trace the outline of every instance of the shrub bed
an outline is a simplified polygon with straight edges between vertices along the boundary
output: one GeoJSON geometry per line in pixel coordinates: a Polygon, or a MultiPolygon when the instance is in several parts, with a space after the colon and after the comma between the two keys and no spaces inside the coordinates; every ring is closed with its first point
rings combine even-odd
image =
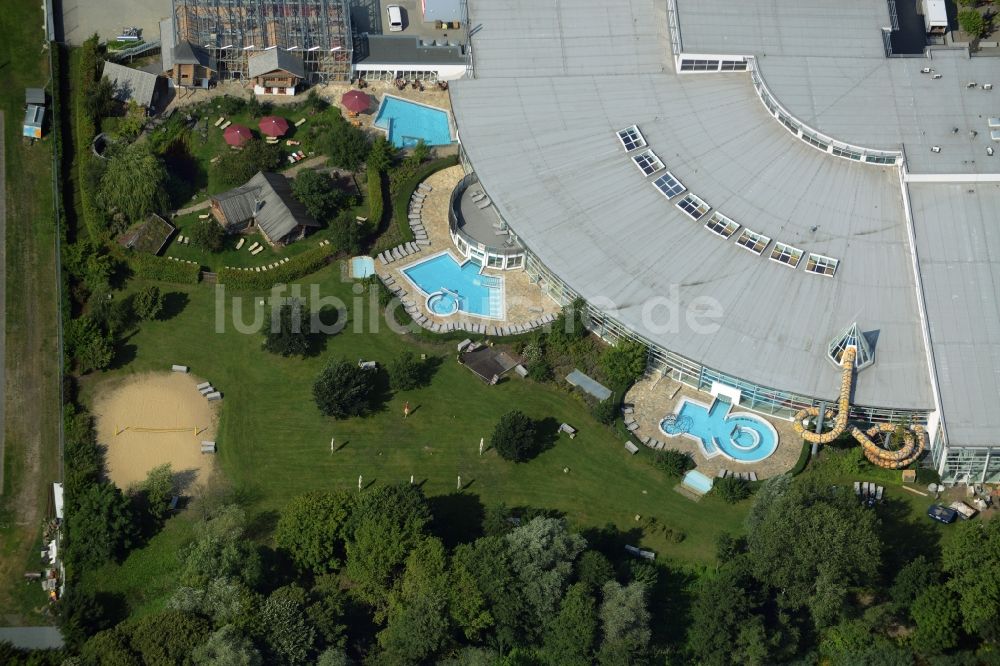
{"type": "Polygon", "coordinates": [[[77,181],[80,197],[79,211],[91,240],[100,244],[104,235],[103,221],[95,200],[96,193],[91,188],[94,179],[87,176],[92,167],[89,163],[97,158],[90,153],[90,143],[97,133],[96,119],[91,115],[87,107],[87,100],[97,80],[98,65],[100,61],[97,36],[95,34],[82,45],[72,73],[75,83],[76,91],[73,96],[74,144],[76,159],[77,181]]]}
{"type": "Polygon", "coordinates": [[[454,155],[432,161],[422,166],[408,179],[399,183],[395,197],[393,214],[400,242],[414,241],[414,237],[408,221],[408,203],[413,193],[421,182],[434,173],[458,164],[458,156],[454,155]]]}
{"type": "Polygon", "coordinates": [[[221,269],[217,274],[217,283],[226,285],[241,290],[249,290],[268,289],[277,283],[287,283],[311,274],[326,265],[331,261],[335,248],[332,244],[308,250],[291,259],[286,263],[267,271],[260,272],[228,268],[221,269]]]}

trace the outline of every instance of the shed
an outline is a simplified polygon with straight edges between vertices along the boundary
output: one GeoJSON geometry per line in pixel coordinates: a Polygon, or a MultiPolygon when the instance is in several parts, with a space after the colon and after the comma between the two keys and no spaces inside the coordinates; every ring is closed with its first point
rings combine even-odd
{"type": "Polygon", "coordinates": [[[46,106],[47,104],[45,89],[40,88],[25,88],[25,101],[26,105],[33,105],[46,106]]]}
{"type": "Polygon", "coordinates": [[[505,352],[497,350],[491,347],[486,346],[459,353],[458,361],[486,382],[493,384],[504,374],[516,366],[518,361],[505,352]]]}
{"type": "Polygon", "coordinates": [[[44,107],[34,104],[30,104],[27,106],[25,118],[23,125],[23,136],[34,139],[42,138],[42,129],[44,118],[44,107]]]}
{"type": "Polygon", "coordinates": [[[105,62],[103,70],[103,76],[108,78],[114,85],[114,97],[118,102],[126,103],[131,100],[142,106],[149,108],[153,106],[159,95],[160,79],[157,75],[111,62],[105,62]]]}
{"type": "Polygon", "coordinates": [[[141,252],[153,254],[159,254],[166,245],[177,229],[172,224],[156,214],[152,214],[144,221],[140,221],[133,225],[117,239],[118,244],[123,247],[141,252]]]}

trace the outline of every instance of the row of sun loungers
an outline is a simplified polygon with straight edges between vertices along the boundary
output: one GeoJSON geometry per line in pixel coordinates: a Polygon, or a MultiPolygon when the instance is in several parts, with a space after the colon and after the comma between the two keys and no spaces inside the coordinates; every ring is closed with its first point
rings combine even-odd
{"type": "Polygon", "coordinates": [[[208,401],[214,401],[221,400],[222,396],[220,392],[215,389],[211,383],[206,381],[197,385],[196,388],[208,401]]]}
{"type": "Polygon", "coordinates": [[[190,237],[186,237],[182,235],[178,235],[176,238],[176,242],[180,244],[189,244],[190,242],[190,237]]]}
{"type": "Polygon", "coordinates": [[[301,151],[293,152],[291,155],[287,156],[287,159],[290,164],[294,164],[304,159],[305,159],[305,155],[303,151],[299,150],[301,151]]]}
{"type": "MultiPolygon", "coordinates": [[[[227,266],[226,269],[234,269],[255,272],[261,272],[271,270],[291,260],[287,257],[263,266],[249,267],[233,267],[227,266]]],[[[257,254],[255,252],[251,254],[257,254]]]]}
{"type": "Polygon", "coordinates": [[[427,195],[433,188],[425,183],[420,183],[411,197],[408,212],[408,220],[415,239],[418,245],[425,248],[431,244],[429,239],[423,221],[422,214],[423,203],[427,195]]]}
{"type": "Polygon", "coordinates": [[[856,481],[854,484],[854,493],[863,499],[867,499],[871,498],[877,501],[881,501],[883,497],[884,487],[876,484],[873,482],[862,482],[856,481]]]}
{"type": "Polygon", "coordinates": [[[389,250],[379,253],[378,258],[382,265],[386,265],[420,251],[423,248],[415,242],[409,241],[389,250]]]}
{"type": "Polygon", "coordinates": [[[717,478],[737,478],[741,480],[757,482],[758,478],[755,472],[739,472],[723,469],[721,469],[717,474],[717,478]]]}

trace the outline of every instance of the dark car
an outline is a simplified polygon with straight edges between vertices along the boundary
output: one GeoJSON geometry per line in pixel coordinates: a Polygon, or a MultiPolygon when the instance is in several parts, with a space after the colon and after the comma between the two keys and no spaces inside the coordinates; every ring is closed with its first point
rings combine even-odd
{"type": "Polygon", "coordinates": [[[952,509],[938,504],[928,507],[927,515],[932,519],[945,524],[949,524],[955,521],[958,515],[956,511],[952,509]]]}

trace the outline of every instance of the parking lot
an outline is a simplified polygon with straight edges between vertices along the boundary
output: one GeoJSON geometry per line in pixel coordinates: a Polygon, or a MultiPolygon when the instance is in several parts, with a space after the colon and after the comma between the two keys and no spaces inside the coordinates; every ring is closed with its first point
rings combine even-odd
{"type": "Polygon", "coordinates": [[[448,42],[455,44],[465,43],[467,28],[464,24],[459,30],[437,29],[434,23],[424,23],[421,8],[420,0],[364,0],[352,3],[351,18],[356,31],[360,33],[381,34],[413,37],[428,42],[436,41],[440,44],[448,42]],[[389,33],[386,8],[391,5],[401,6],[403,18],[403,31],[389,33]]]}

